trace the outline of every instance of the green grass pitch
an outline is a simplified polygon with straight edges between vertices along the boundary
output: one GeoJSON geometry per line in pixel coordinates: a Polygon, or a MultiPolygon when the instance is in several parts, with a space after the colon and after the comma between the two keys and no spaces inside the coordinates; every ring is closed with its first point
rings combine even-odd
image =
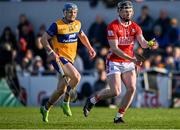
{"type": "Polygon", "coordinates": [[[49,119],[49,123],[45,123],[41,121],[41,116],[39,112],[39,108],[19,107],[21,108],[8,108],[0,107],[0,129],[6,128],[7,129],[20,129],[18,128],[25,129],[29,128],[34,129],[123,129],[131,129],[129,128],[138,129],[170,129],[168,128],[175,129],[180,129],[180,109],[168,109],[158,108],[148,109],[142,108],[136,109],[132,108],[128,110],[124,118],[126,122],[125,124],[114,124],[113,121],[114,116],[117,110],[118,109],[101,108],[97,107],[92,110],[88,118],[83,117],[82,107],[72,107],[73,116],[71,117],[66,117],[62,112],[61,108],[57,107],[53,108],[50,112],[49,119]]]}

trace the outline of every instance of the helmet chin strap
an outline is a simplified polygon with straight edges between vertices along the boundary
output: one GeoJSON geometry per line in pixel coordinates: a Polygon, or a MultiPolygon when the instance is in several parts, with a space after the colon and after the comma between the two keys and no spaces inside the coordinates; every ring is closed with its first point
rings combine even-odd
{"type": "Polygon", "coordinates": [[[119,15],[120,19],[125,22],[129,22],[130,20],[131,19],[126,19],[122,17],[119,15]]]}

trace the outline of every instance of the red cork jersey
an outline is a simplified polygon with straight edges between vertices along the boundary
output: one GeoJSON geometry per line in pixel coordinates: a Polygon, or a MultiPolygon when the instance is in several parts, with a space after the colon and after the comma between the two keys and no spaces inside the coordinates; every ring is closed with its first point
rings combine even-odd
{"type": "MultiPolygon", "coordinates": [[[[109,24],[107,28],[107,36],[108,40],[118,40],[118,48],[120,49],[127,54],[132,57],[134,56],[133,47],[134,49],[134,42],[136,38],[136,36],[142,34],[142,31],[140,27],[134,22],[130,21],[129,25],[125,25],[121,23],[118,19],[116,19],[109,24]]],[[[118,62],[129,62],[129,60],[124,59],[116,55],[110,50],[107,56],[107,59],[111,61],[118,62]]]]}

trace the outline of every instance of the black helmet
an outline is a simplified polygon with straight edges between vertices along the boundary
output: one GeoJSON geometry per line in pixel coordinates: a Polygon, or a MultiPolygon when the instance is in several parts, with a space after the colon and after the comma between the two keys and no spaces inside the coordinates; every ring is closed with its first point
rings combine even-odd
{"type": "Polygon", "coordinates": [[[131,1],[129,0],[124,0],[118,3],[118,10],[124,9],[133,8],[133,5],[131,1]]]}
{"type": "Polygon", "coordinates": [[[63,8],[63,13],[65,11],[74,10],[78,10],[78,8],[76,4],[72,3],[66,3],[63,8]]]}

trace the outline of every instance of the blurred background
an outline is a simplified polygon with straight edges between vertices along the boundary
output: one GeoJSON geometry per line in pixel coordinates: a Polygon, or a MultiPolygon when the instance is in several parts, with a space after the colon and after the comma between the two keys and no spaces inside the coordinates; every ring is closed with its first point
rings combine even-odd
{"type": "MultiPolygon", "coordinates": [[[[63,17],[62,11],[63,5],[67,2],[72,2],[78,5],[79,11],[78,18],[82,23],[82,28],[89,38],[91,43],[97,52],[97,56],[94,61],[90,60],[86,49],[79,42],[78,53],[74,65],[82,75],[81,81],[77,88],[79,101],[71,105],[78,106],[82,106],[87,97],[105,87],[109,87],[106,81],[105,62],[106,55],[109,47],[106,37],[106,28],[108,23],[117,18],[116,6],[119,1],[117,0],[36,0],[0,0],[0,96],[0,106],[39,106],[47,101],[52,92],[56,88],[57,78],[56,73],[51,65],[46,53],[41,44],[40,39],[43,33],[47,30],[51,23],[63,17]]],[[[137,91],[131,107],[180,107],[180,23],[179,25],[180,16],[178,12],[180,12],[180,0],[133,0],[135,14],[133,18],[142,28],[144,36],[148,41],[155,37],[159,44],[159,49],[155,51],[149,50],[148,49],[144,50],[136,43],[134,51],[146,57],[146,59],[138,72],[137,87],[137,91]]],[[[101,106],[106,106],[114,109],[120,102],[126,88],[122,87],[123,90],[121,95],[113,99],[101,101],[96,105],[101,106]]]]}

